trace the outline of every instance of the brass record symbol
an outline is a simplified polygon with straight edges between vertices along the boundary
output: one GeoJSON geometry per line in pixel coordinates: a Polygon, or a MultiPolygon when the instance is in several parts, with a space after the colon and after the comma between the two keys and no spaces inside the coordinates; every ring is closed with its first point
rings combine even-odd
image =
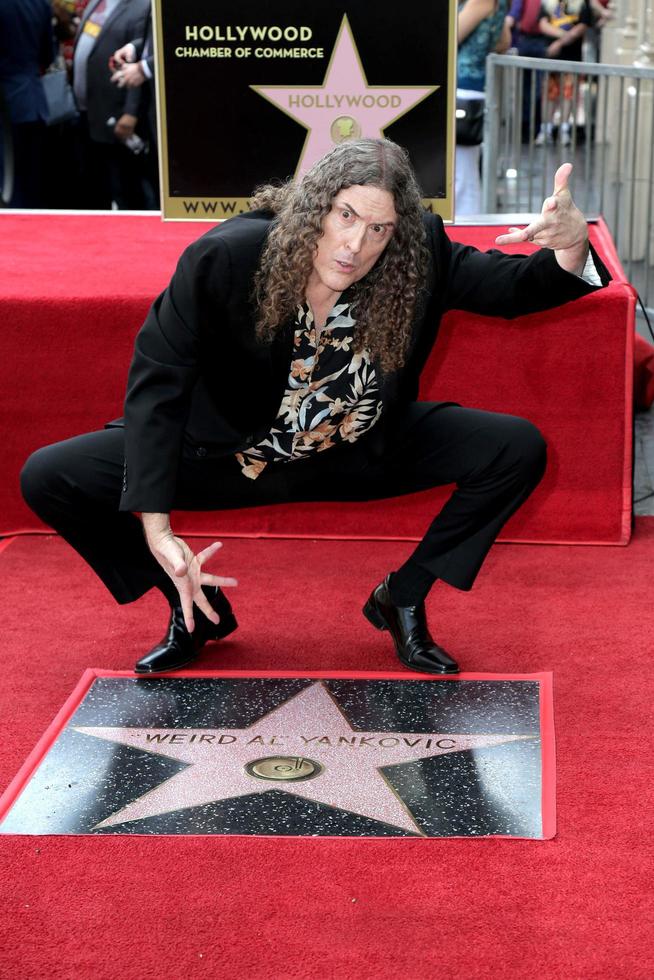
{"type": "Polygon", "coordinates": [[[271,756],[250,761],[245,767],[247,773],[259,779],[275,781],[298,781],[314,778],[322,773],[324,768],[320,763],[305,757],[283,756],[271,756]]]}
{"type": "Polygon", "coordinates": [[[360,125],[352,116],[340,116],[333,121],[330,128],[330,134],[334,143],[339,144],[349,139],[357,138],[361,137],[362,129],[360,125]]]}

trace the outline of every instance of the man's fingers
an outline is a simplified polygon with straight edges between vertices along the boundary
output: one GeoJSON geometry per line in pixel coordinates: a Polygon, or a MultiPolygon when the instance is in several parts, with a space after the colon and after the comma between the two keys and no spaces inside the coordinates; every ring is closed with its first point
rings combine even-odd
{"type": "Polygon", "coordinates": [[[221,587],[234,587],[238,585],[238,580],[232,577],[227,577],[219,576],[208,573],[201,573],[200,579],[202,585],[207,585],[221,587]]]}
{"type": "Polygon", "coordinates": [[[181,604],[186,627],[189,633],[193,632],[195,626],[193,612],[193,598],[189,588],[179,591],[181,604]]]}
{"type": "Polygon", "coordinates": [[[510,227],[508,233],[496,237],[495,243],[501,245],[519,243],[527,240],[525,233],[526,229],[521,229],[513,227],[510,227]]]}
{"type": "MultiPolygon", "coordinates": [[[[175,577],[182,578],[188,574],[188,566],[184,558],[184,553],[177,543],[171,539],[167,539],[158,544],[153,550],[153,555],[169,574],[175,577]]],[[[176,584],[179,589],[179,583],[176,584]]]]}
{"type": "Polygon", "coordinates": [[[525,240],[530,241],[534,241],[547,227],[546,220],[540,219],[535,221],[528,225],[524,230],[526,236],[525,240]]]}
{"type": "Polygon", "coordinates": [[[568,182],[574,166],[568,162],[561,165],[557,170],[554,177],[554,193],[555,195],[563,191],[568,190],[568,182]]]}
{"type": "Polygon", "coordinates": [[[174,582],[177,587],[185,623],[187,629],[191,634],[195,627],[193,610],[194,598],[193,591],[194,587],[188,577],[174,582]]]}
{"type": "Polygon", "coordinates": [[[550,197],[545,200],[543,204],[542,213],[547,213],[555,211],[558,207],[558,200],[554,197],[550,197]]]}
{"type": "Polygon", "coordinates": [[[529,225],[522,229],[512,228],[509,229],[509,234],[498,236],[495,240],[496,243],[501,245],[532,241],[545,229],[545,222],[542,220],[536,220],[529,225]]]}
{"type": "Polygon", "coordinates": [[[135,56],[135,49],[131,43],[127,43],[115,51],[113,57],[116,62],[120,64],[133,61],[135,56]]]}
{"type": "Polygon", "coordinates": [[[544,220],[536,220],[523,229],[510,229],[510,233],[505,235],[499,236],[494,241],[500,245],[534,241],[547,227],[544,220]]]}
{"type": "Polygon", "coordinates": [[[201,566],[219,550],[223,547],[221,542],[214,542],[197,554],[197,560],[200,566],[201,566]]]}

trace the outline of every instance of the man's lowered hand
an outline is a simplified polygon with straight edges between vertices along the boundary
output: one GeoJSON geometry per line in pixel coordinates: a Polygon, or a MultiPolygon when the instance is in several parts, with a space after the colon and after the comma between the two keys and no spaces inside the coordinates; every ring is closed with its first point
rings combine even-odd
{"type": "Polygon", "coordinates": [[[219,576],[203,571],[203,566],[223,545],[215,541],[196,555],[184,540],[174,535],[168,521],[168,515],[150,514],[142,514],[142,520],[147,542],[152,554],[170,578],[178,590],[187,630],[192,633],[195,626],[193,612],[193,604],[197,606],[211,622],[218,624],[220,618],[210,604],[202,589],[203,585],[226,587],[235,586],[239,583],[234,578],[219,576]]]}

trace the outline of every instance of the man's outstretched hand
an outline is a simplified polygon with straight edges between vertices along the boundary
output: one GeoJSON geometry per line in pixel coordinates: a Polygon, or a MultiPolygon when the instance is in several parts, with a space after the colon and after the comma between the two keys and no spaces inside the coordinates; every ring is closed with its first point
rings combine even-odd
{"type": "Polygon", "coordinates": [[[219,576],[203,571],[203,566],[223,545],[215,541],[196,555],[184,540],[175,536],[166,520],[161,520],[168,515],[143,514],[142,519],[147,542],[152,554],[173,582],[179,593],[185,624],[189,632],[193,632],[194,628],[193,603],[197,606],[209,620],[215,623],[219,623],[219,616],[212,607],[202,590],[203,585],[226,587],[238,585],[237,579],[219,576]]]}
{"type": "Polygon", "coordinates": [[[554,193],[544,201],[540,217],[523,229],[511,227],[508,234],[498,236],[494,241],[499,245],[511,244],[529,241],[541,246],[554,250],[557,261],[563,269],[576,275],[582,274],[589,251],[587,223],[584,216],[575,205],[569,189],[568,182],[574,166],[570,163],[564,163],[558,169],[554,178],[554,193]]]}

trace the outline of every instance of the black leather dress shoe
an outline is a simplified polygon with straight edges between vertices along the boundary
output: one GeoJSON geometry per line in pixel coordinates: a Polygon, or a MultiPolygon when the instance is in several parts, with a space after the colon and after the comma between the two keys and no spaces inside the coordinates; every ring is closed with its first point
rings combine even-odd
{"type": "Polygon", "coordinates": [[[458,664],[431,638],[426,621],[424,602],[416,606],[400,607],[392,603],[389,591],[390,574],[372,593],[362,611],[371,624],[380,630],[387,630],[391,633],[399,659],[407,667],[415,671],[442,674],[454,674],[459,672],[458,664]]]}
{"type": "Polygon", "coordinates": [[[136,662],[134,669],[137,673],[157,673],[179,669],[193,661],[206,642],[223,638],[233,632],[238,625],[228,600],[219,587],[202,587],[213,609],[220,615],[220,623],[213,624],[198,608],[194,607],[195,625],[194,633],[190,634],[186,628],[181,605],[172,606],[170,620],[167,634],[153,649],[136,662]]]}

